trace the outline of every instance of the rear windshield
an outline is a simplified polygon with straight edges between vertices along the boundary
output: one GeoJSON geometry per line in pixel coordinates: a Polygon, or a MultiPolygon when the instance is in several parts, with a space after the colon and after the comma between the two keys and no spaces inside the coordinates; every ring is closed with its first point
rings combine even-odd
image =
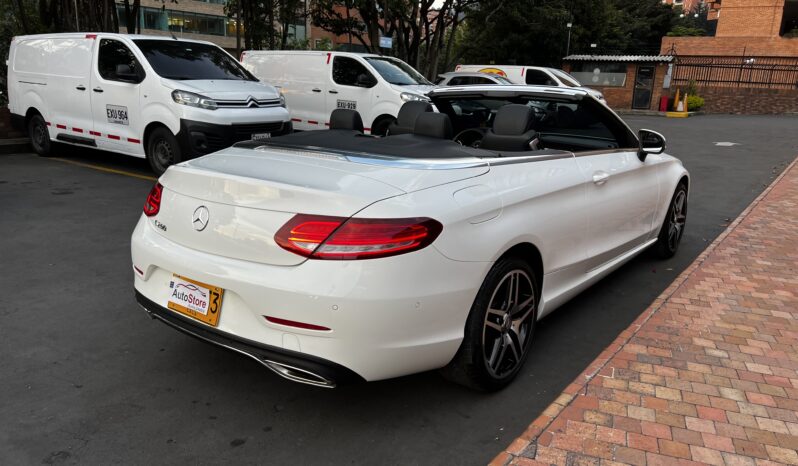
{"type": "Polygon", "coordinates": [[[400,85],[431,85],[432,83],[425,78],[420,73],[404,62],[400,60],[387,57],[365,57],[366,61],[373,66],[384,79],[391,84],[400,85]]]}
{"type": "Polygon", "coordinates": [[[257,80],[236,61],[221,49],[214,45],[190,42],[170,40],[141,40],[133,40],[157,74],[165,79],[184,80],[257,80]]]}

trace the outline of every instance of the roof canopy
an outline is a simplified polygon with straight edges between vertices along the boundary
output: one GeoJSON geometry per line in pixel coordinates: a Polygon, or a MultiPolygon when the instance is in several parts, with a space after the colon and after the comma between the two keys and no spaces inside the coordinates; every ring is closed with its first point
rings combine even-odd
{"type": "Polygon", "coordinates": [[[669,55],[570,55],[562,59],[566,61],[589,61],[593,62],[597,61],[614,62],[671,62],[674,57],[669,55]]]}

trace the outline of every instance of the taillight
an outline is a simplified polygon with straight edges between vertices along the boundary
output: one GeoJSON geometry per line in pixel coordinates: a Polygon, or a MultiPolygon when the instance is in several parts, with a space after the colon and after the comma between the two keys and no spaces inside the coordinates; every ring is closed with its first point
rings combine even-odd
{"type": "Polygon", "coordinates": [[[157,215],[159,211],[160,207],[162,191],[163,187],[160,183],[156,183],[156,184],[152,189],[146,199],[143,210],[146,216],[151,217],[157,215]]]}
{"type": "Polygon", "coordinates": [[[442,231],[442,225],[435,220],[427,218],[385,219],[346,218],[298,214],[286,223],[275,235],[275,241],[284,249],[312,259],[345,260],[378,258],[401,254],[421,249],[432,243],[442,231]]]}

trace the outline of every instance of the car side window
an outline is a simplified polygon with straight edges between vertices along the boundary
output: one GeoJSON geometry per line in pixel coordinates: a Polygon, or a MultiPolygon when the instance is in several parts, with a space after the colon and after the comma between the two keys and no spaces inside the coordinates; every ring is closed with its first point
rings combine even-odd
{"type": "Polygon", "coordinates": [[[634,144],[629,135],[622,125],[599,107],[600,104],[591,105],[583,101],[578,103],[562,102],[532,103],[545,111],[540,112],[541,117],[536,124],[536,130],[542,134],[545,140],[546,136],[554,136],[562,142],[566,142],[563,138],[570,138],[573,144],[582,145],[581,141],[593,140],[600,145],[596,146],[592,143],[584,146],[596,149],[600,147],[612,148],[627,147],[634,144]]]}
{"type": "Polygon", "coordinates": [[[533,85],[540,85],[553,86],[557,84],[548,74],[542,71],[538,70],[530,69],[526,69],[526,84],[533,85]]]}
{"type": "Polygon", "coordinates": [[[488,78],[482,77],[475,77],[474,76],[472,84],[494,84],[496,83],[492,80],[488,78]]]}
{"type": "Polygon", "coordinates": [[[453,78],[449,81],[449,85],[454,86],[466,85],[470,84],[469,79],[468,77],[460,76],[459,77],[455,77],[453,78]]]}
{"type": "Polygon", "coordinates": [[[104,79],[114,81],[130,82],[139,81],[132,75],[141,76],[141,66],[132,53],[129,48],[119,41],[110,39],[101,39],[99,48],[98,59],[98,69],[100,76],[104,79]]]}
{"type": "Polygon", "coordinates": [[[364,65],[352,58],[339,56],[336,56],[333,61],[332,76],[334,82],[341,85],[361,87],[372,87],[376,85],[377,81],[364,65]],[[367,81],[370,85],[364,85],[367,81]]]}

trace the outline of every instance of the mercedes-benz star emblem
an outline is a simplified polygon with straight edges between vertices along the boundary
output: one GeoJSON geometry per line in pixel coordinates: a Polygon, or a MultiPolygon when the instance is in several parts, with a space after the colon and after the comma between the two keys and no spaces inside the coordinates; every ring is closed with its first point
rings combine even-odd
{"type": "Polygon", "coordinates": [[[192,218],[192,222],[193,228],[197,231],[203,231],[207,227],[209,220],[209,212],[206,206],[200,206],[195,209],[192,218]]]}

